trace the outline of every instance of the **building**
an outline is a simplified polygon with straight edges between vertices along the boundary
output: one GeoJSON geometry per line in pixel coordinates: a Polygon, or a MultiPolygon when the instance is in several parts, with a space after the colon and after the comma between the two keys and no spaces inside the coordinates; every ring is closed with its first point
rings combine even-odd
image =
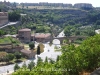
{"type": "Polygon", "coordinates": [[[72,7],[72,4],[68,4],[60,3],[52,3],[44,2],[41,2],[37,3],[20,3],[20,5],[29,6],[46,6],[49,7],[47,6],[52,7],[72,7]]]}
{"type": "Polygon", "coordinates": [[[8,13],[6,12],[0,12],[0,26],[1,26],[8,23],[8,13]]]}
{"type": "Polygon", "coordinates": [[[25,28],[24,29],[20,29],[18,32],[18,35],[17,36],[21,42],[28,43],[32,41],[42,42],[46,42],[50,41],[52,37],[50,33],[39,33],[31,34],[31,29],[25,28]]]}
{"type": "Polygon", "coordinates": [[[93,8],[92,4],[86,3],[76,3],[75,5],[74,3],[74,8],[93,8]]]}
{"type": "Polygon", "coordinates": [[[39,42],[46,42],[50,41],[52,37],[50,33],[36,33],[34,36],[36,41],[39,42]]]}
{"type": "Polygon", "coordinates": [[[29,59],[34,58],[35,58],[36,52],[37,51],[26,50],[22,49],[20,52],[24,55],[28,57],[26,58],[31,58],[29,59]]]}
{"type": "Polygon", "coordinates": [[[24,29],[20,29],[18,32],[18,36],[17,36],[21,42],[29,43],[31,40],[31,29],[25,28],[24,29]]]}

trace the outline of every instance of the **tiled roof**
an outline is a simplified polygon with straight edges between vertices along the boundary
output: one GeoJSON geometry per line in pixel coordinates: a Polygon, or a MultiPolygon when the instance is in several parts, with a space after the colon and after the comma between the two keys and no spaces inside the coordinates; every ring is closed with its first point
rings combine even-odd
{"type": "Polygon", "coordinates": [[[21,50],[22,53],[27,54],[31,54],[31,51],[29,50],[23,50],[25,49],[21,50]]]}
{"type": "Polygon", "coordinates": [[[31,29],[25,28],[23,29],[18,30],[20,31],[31,31],[31,29]]]}
{"type": "Polygon", "coordinates": [[[48,33],[36,33],[35,36],[35,38],[46,38],[50,36],[52,34],[48,33]]]}
{"type": "Polygon", "coordinates": [[[0,16],[7,16],[8,13],[6,12],[0,12],[0,16]]]}

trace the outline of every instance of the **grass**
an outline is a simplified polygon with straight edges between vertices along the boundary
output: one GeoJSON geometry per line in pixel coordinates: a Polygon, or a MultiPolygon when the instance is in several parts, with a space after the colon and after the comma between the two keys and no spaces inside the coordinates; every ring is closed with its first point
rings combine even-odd
{"type": "Polygon", "coordinates": [[[2,44],[11,43],[10,39],[7,37],[3,37],[5,38],[0,38],[0,44],[2,44]]]}
{"type": "MultiPolygon", "coordinates": [[[[44,52],[44,45],[41,43],[39,44],[41,53],[44,52]]],[[[30,49],[29,48],[29,45],[28,44],[24,44],[25,51],[26,50],[30,49]]],[[[36,48],[32,51],[36,52],[37,50],[37,48],[36,48]]]]}
{"type": "MultiPolygon", "coordinates": [[[[73,43],[75,47],[78,47],[80,44],[73,43]]],[[[65,44],[61,45],[61,47],[64,46],[68,46],[68,44],[65,44]]]]}
{"type": "Polygon", "coordinates": [[[55,49],[59,49],[56,45],[54,48],[55,49]]]}
{"type": "Polygon", "coordinates": [[[29,45],[28,44],[24,44],[24,47],[27,51],[29,49],[29,45]]]}
{"type": "Polygon", "coordinates": [[[17,44],[21,44],[20,41],[14,38],[10,37],[4,37],[0,38],[0,44],[7,44],[12,42],[10,41],[12,41],[17,44]]]}
{"type": "Polygon", "coordinates": [[[81,44],[83,42],[79,40],[75,40],[74,43],[77,44],[81,44]]]}

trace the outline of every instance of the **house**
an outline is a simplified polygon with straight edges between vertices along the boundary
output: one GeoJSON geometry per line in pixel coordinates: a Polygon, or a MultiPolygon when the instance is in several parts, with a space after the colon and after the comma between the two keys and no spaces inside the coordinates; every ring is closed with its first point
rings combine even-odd
{"type": "Polygon", "coordinates": [[[42,42],[46,42],[50,41],[52,36],[51,35],[50,33],[39,33],[31,34],[31,29],[25,28],[24,29],[20,29],[18,32],[18,35],[17,36],[21,42],[28,43],[32,41],[42,42]]]}
{"type": "Polygon", "coordinates": [[[0,26],[1,26],[8,23],[8,13],[6,12],[0,12],[0,26]]]}
{"type": "Polygon", "coordinates": [[[26,58],[31,58],[29,59],[34,58],[35,58],[36,52],[35,51],[27,50],[22,49],[20,52],[24,55],[28,57],[26,58]]]}
{"type": "Polygon", "coordinates": [[[20,29],[18,32],[18,36],[17,36],[21,42],[23,42],[27,43],[31,41],[31,29],[25,28],[24,29],[20,29]]]}
{"type": "Polygon", "coordinates": [[[51,34],[49,33],[36,33],[34,36],[36,41],[39,42],[47,42],[51,40],[51,34]]]}
{"type": "Polygon", "coordinates": [[[92,4],[88,3],[76,3],[75,5],[74,3],[74,8],[93,8],[92,4]]]}

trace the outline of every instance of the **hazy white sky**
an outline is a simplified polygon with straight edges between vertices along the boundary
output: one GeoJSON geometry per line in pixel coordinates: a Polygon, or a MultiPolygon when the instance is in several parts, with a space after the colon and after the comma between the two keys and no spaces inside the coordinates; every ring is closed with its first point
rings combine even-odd
{"type": "MultiPolygon", "coordinates": [[[[18,2],[19,3],[24,2],[25,3],[26,2],[28,3],[33,2],[31,3],[35,2],[33,3],[43,2],[56,3],[69,3],[73,4],[78,3],[90,3],[95,7],[100,7],[100,0],[6,0],[7,1],[14,2],[18,2]]],[[[0,1],[4,1],[4,0],[0,0],[0,1]]]]}

